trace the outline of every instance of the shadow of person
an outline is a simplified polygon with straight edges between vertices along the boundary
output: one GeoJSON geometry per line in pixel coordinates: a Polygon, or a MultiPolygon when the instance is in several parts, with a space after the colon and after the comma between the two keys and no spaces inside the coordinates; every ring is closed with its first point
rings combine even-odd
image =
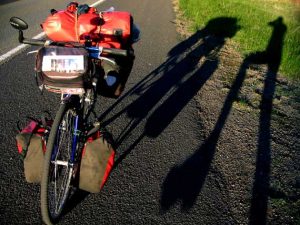
{"type": "MultiPolygon", "coordinates": [[[[257,52],[246,57],[242,64],[235,80],[232,85],[226,98],[219,117],[213,130],[198,150],[181,164],[175,166],[171,169],[163,183],[160,203],[162,212],[167,210],[179,200],[181,203],[181,208],[183,211],[188,210],[193,206],[204,184],[210,168],[216,149],[217,144],[223,128],[230,113],[233,103],[237,98],[240,89],[246,76],[247,69],[251,63],[267,63],[269,71],[266,80],[262,103],[261,105],[263,109],[261,113],[260,125],[261,129],[259,140],[257,172],[255,177],[258,182],[254,184],[253,196],[264,197],[266,196],[260,184],[266,184],[266,179],[261,178],[259,174],[265,174],[268,170],[269,166],[266,167],[262,162],[269,158],[269,153],[262,155],[262,151],[268,152],[270,139],[269,136],[270,111],[271,104],[266,102],[266,99],[272,97],[274,93],[275,81],[274,73],[276,74],[280,64],[282,48],[283,38],[286,28],[282,22],[282,18],[280,18],[270,23],[274,28],[273,33],[266,51],[262,52],[257,52]],[[263,179],[265,182],[260,183],[263,179]]],[[[263,209],[263,207],[256,207],[262,203],[257,202],[259,198],[255,197],[251,204],[256,206],[251,208],[254,212],[250,215],[258,215],[258,211],[263,209]]],[[[256,221],[251,217],[254,225],[256,221]]]]}
{"type": "Polygon", "coordinates": [[[216,147],[220,136],[227,119],[231,111],[232,106],[237,97],[246,75],[248,62],[246,59],[241,66],[238,74],[230,89],[213,130],[196,152],[188,158],[181,164],[174,166],[169,172],[163,183],[160,203],[162,212],[169,210],[169,208],[177,202],[180,201],[182,211],[188,211],[194,205],[207,177],[216,151],[216,147]]]}
{"type": "Polygon", "coordinates": [[[287,29],[286,25],[283,23],[283,19],[282,17],[278,17],[277,19],[273,21],[268,23],[269,26],[273,27],[273,31],[267,47],[265,51],[252,53],[247,58],[250,64],[267,64],[268,68],[268,71],[274,74],[276,74],[277,73],[281,62],[282,52],[284,37],[285,34],[287,29]]]}
{"type": "MultiPolygon", "coordinates": [[[[199,56],[205,55],[211,57],[206,57],[201,67],[193,71],[180,85],[175,92],[170,95],[150,116],[146,123],[145,130],[145,135],[155,138],[165,129],[195,95],[215,71],[219,63],[218,56],[217,58],[218,53],[225,43],[225,39],[233,37],[240,28],[237,24],[237,18],[217,18],[210,21],[204,29],[205,33],[212,34],[207,36],[207,42],[206,46],[210,46],[206,52],[197,55],[199,56]],[[214,53],[214,58],[212,58],[209,54],[214,53]]],[[[203,183],[201,178],[205,178],[207,171],[200,169],[199,165],[207,164],[206,168],[208,168],[209,162],[208,158],[212,156],[208,150],[206,155],[197,155],[189,159],[184,163],[171,169],[163,185],[161,200],[161,209],[166,210],[178,200],[181,200],[182,204],[182,209],[187,209],[192,207],[201,188],[203,183]]],[[[211,137],[202,148],[206,148],[212,146],[211,143],[216,143],[215,139],[216,135],[212,135],[212,139],[211,137]]],[[[174,70],[180,72],[176,65],[174,70]]]]}
{"type": "Polygon", "coordinates": [[[264,82],[264,87],[261,99],[260,107],[259,128],[257,152],[256,165],[252,190],[252,196],[250,212],[249,224],[254,225],[266,224],[267,220],[268,198],[270,178],[271,156],[271,118],[276,82],[276,78],[281,61],[284,38],[287,28],[283,22],[283,18],[281,16],[268,24],[273,27],[273,32],[266,50],[267,51],[255,53],[249,56],[250,63],[255,63],[266,64],[268,68],[264,82]]]}
{"type": "MultiPolygon", "coordinates": [[[[145,134],[150,137],[154,138],[160,135],[160,134],[172,121],[190,101],[197,93],[214,72],[217,68],[219,63],[218,54],[225,43],[226,38],[232,38],[240,28],[237,23],[237,18],[221,17],[210,20],[202,32],[206,34],[204,42],[206,47],[205,51],[197,52],[197,48],[192,54],[196,55],[196,63],[198,63],[202,55],[205,56],[204,61],[200,68],[195,66],[196,68],[187,79],[182,82],[175,92],[170,95],[150,116],[147,121],[145,128],[145,134]]],[[[175,65],[175,71],[179,71],[175,65]]]]}
{"type": "Polygon", "coordinates": [[[246,66],[242,65],[240,70],[227,96],[219,117],[213,130],[197,151],[182,163],[182,164],[174,166],[169,172],[163,183],[160,204],[162,212],[168,211],[170,207],[179,201],[181,204],[182,211],[188,211],[194,205],[207,177],[216,149],[217,144],[223,128],[231,110],[233,102],[237,97],[244,80],[246,73],[246,66]]]}
{"type": "Polygon", "coordinates": [[[221,17],[210,20],[205,28],[196,32],[196,33],[170,50],[168,60],[152,72],[134,87],[131,93],[139,96],[135,101],[106,121],[108,124],[125,112],[131,120],[126,128],[122,132],[117,141],[117,145],[121,144],[134,130],[140,124],[142,120],[146,119],[146,124],[142,133],[120,157],[117,161],[116,165],[123,160],[138,143],[146,136],[153,138],[157,137],[174,119],[199,90],[214,72],[217,68],[219,61],[217,57],[218,53],[225,43],[226,38],[232,38],[239,29],[236,18],[221,17]],[[199,61],[203,58],[204,62],[199,68],[199,61]]]}

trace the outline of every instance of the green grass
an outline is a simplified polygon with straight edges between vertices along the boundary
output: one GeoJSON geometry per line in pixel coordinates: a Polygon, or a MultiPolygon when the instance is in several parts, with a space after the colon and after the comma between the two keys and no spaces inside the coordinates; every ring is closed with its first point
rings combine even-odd
{"type": "Polygon", "coordinates": [[[300,31],[299,14],[296,13],[297,7],[288,0],[179,0],[181,9],[186,17],[193,22],[191,29],[194,31],[204,28],[211,19],[222,17],[232,17],[238,19],[238,24],[241,28],[232,39],[235,42],[238,49],[244,55],[258,51],[265,51],[272,33],[272,27],[267,24],[282,16],[284,24],[287,26],[287,30],[284,41],[280,72],[289,78],[295,80],[300,80],[300,31]]]}

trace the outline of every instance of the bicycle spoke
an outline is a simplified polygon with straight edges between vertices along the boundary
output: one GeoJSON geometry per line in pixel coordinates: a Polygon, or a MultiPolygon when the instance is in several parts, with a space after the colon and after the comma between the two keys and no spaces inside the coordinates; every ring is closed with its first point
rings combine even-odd
{"type": "Polygon", "coordinates": [[[51,216],[54,218],[58,217],[62,211],[69,194],[70,184],[72,179],[73,171],[73,163],[70,162],[73,142],[74,128],[74,124],[75,118],[71,110],[68,110],[64,116],[58,128],[56,139],[52,153],[53,153],[51,162],[50,163],[50,168],[52,167],[49,174],[49,179],[48,183],[49,187],[48,191],[49,195],[49,208],[51,216]]]}

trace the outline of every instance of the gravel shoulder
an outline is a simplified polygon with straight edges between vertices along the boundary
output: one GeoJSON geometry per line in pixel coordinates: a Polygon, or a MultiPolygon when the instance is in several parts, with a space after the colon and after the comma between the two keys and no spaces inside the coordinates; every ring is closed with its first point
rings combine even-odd
{"type": "MultiPolygon", "coordinates": [[[[286,80],[282,75],[274,71],[272,63],[253,60],[252,56],[256,57],[262,53],[254,53],[248,57],[242,57],[235,49],[235,44],[231,42],[230,38],[213,35],[203,35],[202,33],[205,29],[192,34],[188,29],[189,23],[184,20],[175,1],[175,10],[177,14],[177,27],[185,42],[190,42],[190,60],[198,60],[198,78],[202,80],[203,86],[196,95],[198,111],[199,126],[201,126],[203,142],[201,146],[172,172],[183,170],[188,167],[192,170],[202,170],[193,177],[201,180],[197,185],[200,192],[203,185],[213,177],[223,190],[227,192],[226,198],[227,208],[232,217],[230,224],[300,224],[300,168],[299,164],[300,156],[299,152],[300,146],[300,92],[299,83],[286,80]]],[[[263,55],[271,49],[270,43],[263,55]]]]}

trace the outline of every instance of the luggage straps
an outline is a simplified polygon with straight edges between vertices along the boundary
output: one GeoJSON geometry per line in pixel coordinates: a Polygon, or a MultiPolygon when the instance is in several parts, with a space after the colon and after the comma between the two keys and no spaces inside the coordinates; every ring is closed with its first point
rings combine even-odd
{"type": "MultiPolygon", "coordinates": [[[[30,117],[26,117],[29,121],[26,126],[22,129],[20,127],[20,121],[17,122],[17,125],[18,133],[16,137],[18,151],[20,155],[21,155],[23,159],[25,158],[30,144],[30,141],[34,135],[41,136],[39,137],[44,137],[46,142],[53,120],[52,119],[48,119],[43,115],[40,120],[30,117]]],[[[45,153],[46,149],[46,144],[43,150],[45,153]]],[[[45,112],[48,114],[50,113],[45,112]]]]}

